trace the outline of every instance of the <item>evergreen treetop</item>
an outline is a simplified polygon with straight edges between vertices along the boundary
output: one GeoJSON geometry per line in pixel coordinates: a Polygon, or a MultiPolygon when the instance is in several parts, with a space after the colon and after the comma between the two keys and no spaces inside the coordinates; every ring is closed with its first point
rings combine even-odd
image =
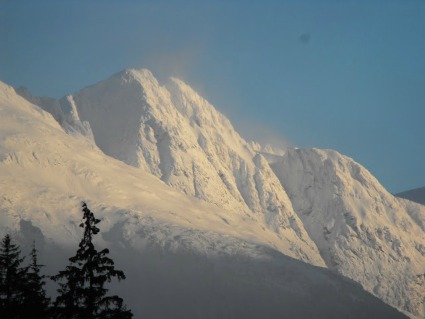
{"type": "Polygon", "coordinates": [[[115,269],[113,260],[107,256],[110,252],[106,248],[98,252],[93,243],[93,236],[99,233],[99,229],[96,225],[100,222],[88,208],[86,203],[82,203],[83,221],[80,225],[84,230],[84,234],[82,239],[79,244],[79,248],[75,256],[69,258],[70,263],[65,270],[61,271],[57,275],[52,277],[53,280],[60,282],[59,294],[55,302],[56,312],[59,318],[86,319],[104,319],[108,318],[121,319],[128,319],[132,318],[133,314],[123,306],[123,299],[117,296],[106,296],[107,290],[105,287],[106,282],[110,282],[114,276],[119,280],[126,279],[123,271],[115,269]]]}
{"type": "Polygon", "coordinates": [[[33,242],[33,246],[30,254],[31,262],[27,270],[27,276],[26,274],[27,281],[24,287],[25,291],[25,306],[23,312],[26,318],[48,318],[49,313],[50,309],[50,300],[47,296],[44,288],[45,282],[44,280],[45,276],[40,274],[41,268],[45,266],[38,264],[38,260],[37,251],[35,246],[35,242],[33,242]]]}
{"type": "Polygon", "coordinates": [[[22,310],[26,300],[25,295],[26,276],[28,269],[27,267],[22,267],[21,265],[25,258],[20,256],[21,252],[19,246],[12,243],[10,235],[6,234],[1,243],[0,248],[0,313],[7,319],[22,318],[22,310]]]}

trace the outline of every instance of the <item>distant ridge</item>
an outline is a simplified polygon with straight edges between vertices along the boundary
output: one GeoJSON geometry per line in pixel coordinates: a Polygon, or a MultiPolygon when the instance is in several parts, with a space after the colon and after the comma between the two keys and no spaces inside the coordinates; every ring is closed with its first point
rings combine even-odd
{"type": "Polygon", "coordinates": [[[425,205],[425,187],[420,187],[422,188],[418,188],[406,191],[396,194],[394,195],[401,198],[407,199],[420,204],[425,205]]]}

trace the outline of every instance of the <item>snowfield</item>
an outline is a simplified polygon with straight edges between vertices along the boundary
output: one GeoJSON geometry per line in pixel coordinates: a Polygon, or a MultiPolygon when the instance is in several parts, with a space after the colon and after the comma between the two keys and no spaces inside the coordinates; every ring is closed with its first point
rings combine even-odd
{"type": "Polygon", "coordinates": [[[74,251],[81,235],[78,226],[81,219],[80,201],[85,200],[96,216],[102,219],[99,245],[110,249],[118,267],[126,272],[128,280],[113,287],[125,298],[137,318],[236,318],[279,318],[283,316],[302,318],[403,318],[402,314],[387,305],[394,307],[413,318],[421,318],[425,293],[425,206],[392,197],[369,172],[351,159],[334,151],[293,149],[275,152],[243,139],[226,118],[182,81],[172,78],[162,86],[148,70],[125,70],[104,81],[59,100],[34,97],[26,90],[15,90],[0,81],[0,235],[10,233],[26,250],[34,238],[51,273],[63,266],[74,251]]]}

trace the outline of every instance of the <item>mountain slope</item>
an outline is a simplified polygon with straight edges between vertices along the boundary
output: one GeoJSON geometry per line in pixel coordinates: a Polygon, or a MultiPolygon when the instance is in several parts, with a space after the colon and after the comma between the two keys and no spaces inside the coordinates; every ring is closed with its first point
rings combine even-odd
{"type": "Polygon", "coordinates": [[[163,87],[148,70],[125,70],[100,83],[82,90],[73,96],[82,120],[90,123],[96,143],[105,153],[126,163],[152,173],[169,185],[185,194],[191,195],[241,216],[248,216],[258,220],[274,232],[288,245],[287,254],[317,265],[325,265],[316,247],[305,231],[285,191],[275,177],[266,161],[259,159],[254,161],[255,153],[249,144],[240,137],[227,119],[184,83],[176,79],[172,79],[163,87]]]}
{"type": "Polygon", "coordinates": [[[280,318],[283,314],[299,318],[357,317],[368,318],[404,318],[401,314],[362,290],[357,284],[333,274],[324,268],[314,267],[283,255],[271,246],[285,252],[287,248],[275,231],[269,231],[254,219],[239,215],[173,190],[154,176],[106,156],[89,140],[79,135],[67,134],[52,116],[15,94],[14,90],[0,82],[0,236],[9,233],[22,245],[22,252],[29,251],[32,241],[36,240],[42,262],[49,265],[49,274],[59,270],[75,250],[81,234],[78,224],[81,219],[79,201],[88,199],[89,206],[101,220],[101,235],[96,241],[97,245],[110,248],[118,268],[125,270],[129,279],[112,289],[126,299],[137,318],[232,318],[239,316],[246,318],[280,318]]]}
{"type": "Polygon", "coordinates": [[[114,75],[109,79],[82,90],[73,96],[81,119],[90,123],[96,143],[106,153],[129,164],[152,173],[177,190],[196,197],[237,214],[246,214],[262,222],[290,245],[285,252],[302,260],[322,258],[329,267],[361,283],[367,289],[392,305],[414,316],[419,316],[422,310],[424,291],[423,275],[425,262],[422,247],[424,247],[424,213],[422,208],[397,200],[382,187],[377,180],[359,165],[334,152],[314,150],[299,159],[294,155],[303,151],[287,152],[280,163],[278,155],[268,156],[269,162],[237,133],[226,118],[182,81],[172,78],[162,86],[148,70],[127,70],[114,75]],[[316,213],[307,218],[306,210],[314,206],[316,213]],[[315,245],[321,250],[319,258],[315,245]]]}
{"type": "Polygon", "coordinates": [[[362,284],[368,291],[372,292],[388,303],[399,308],[414,316],[420,317],[425,293],[425,210],[423,206],[396,198],[386,191],[368,171],[351,159],[334,151],[313,149],[311,150],[289,149],[280,162],[273,164],[273,168],[289,195],[307,231],[318,247],[328,267],[362,284]]]}
{"type": "MultiPolygon", "coordinates": [[[[52,116],[17,96],[12,89],[3,84],[2,92],[0,162],[2,166],[1,187],[3,193],[2,208],[23,206],[18,215],[1,215],[3,227],[17,228],[21,219],[34,219],[33,213],[39,206],[50,210],[46,205],[44,195],[53,193],[64,200],[74,203],[76,198],[86,198],[110,207],[123,207],[132,211],[148,211],[156,219],[170,221],[179,225],[237,236],[257,242],[266,242],[286,254],[296,256],[295,252],[291,252],[289,243],[284,241],[279,234],[268,230],[253,217],[230,212],[216,206],[185,195],[167,186],[155,176],[106,156],[90,141],[79,135],[67,135],[52,116]]],[[[58,230],[55,216],[46,211],[47,217],[56,222],[49,227],[48,236],[54,238],[59,236],[62,231],[68,232],[66,224],[58,230]]],[[[77,212],[69,218],[78,218],[79,211],[77,206],[77,212]]],[[[57,209],[56,204],[52,203],[52,210],[57,209]]]]}
{"type": "MultiPolygon", "coordinates": [[[[98,201],[140,212],[140,200],[145,204],[150,202],[138,184],[147,179],[154,195],[163,201],[160,192],[171,193],[159,180],[175,189],[172,200],[148,208],[157,212],[154,217],[184,226],[216,232],[268,245],[287,255],[314,265],[325,266],[360,283],[370,292],[413,317],[420,317],[423,310],[425,261],[425,214],[423,206],[396,198],[387,192],[369,172],[351,159],[334,151],[289,149],[284,153],[268,154],[269,149],[254,143],[247,143],[234,129],[228,119],[179,79],[171,78],[162,86],[148,70],[124,70],[105,80],[58,101],[47,98],[37,98],[24,91],[18,91],[21,95],[50,112],[68,134],[85,143],[101,154],[96,145],[106,154],[123,162],[118,170],[107,168],[101,172],[96,169],[86,171],[87,160],[79,159],[88,180],[99,179],[95,193],[98,201]],[[124,167],[132,172],[130,180],[117,173],[124,167]],[[191,205],[207,207],[186,213],[185,208],[191,205]],[[200,201],[189,200],[184,195],[196,197],[200,201]],[[137,186],[127,188],[126,182],[137,186]]],[[[68,173],[57,171],[59,175],[68,173]]]]}

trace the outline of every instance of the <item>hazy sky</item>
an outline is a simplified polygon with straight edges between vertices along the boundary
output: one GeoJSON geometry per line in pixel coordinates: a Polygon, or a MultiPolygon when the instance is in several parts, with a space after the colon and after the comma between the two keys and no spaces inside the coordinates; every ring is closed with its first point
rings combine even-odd
{"type": "Polygon", "coordinates": [[[425,0],[309,1],[211,1],[58,1],[18,1],[0,0],[0,80],[14,86],[26,86],[36,95],[59,97],[104,79],[126,67],[148,68],[161,80],[171,75],[180,77],[197,90],[230,119],[244,136],[277,141],[279,135],[285,143],[301,147],[332,148],[352,157],[371,171],[389,191],[396,192],[425,185],[425,0]]]}

